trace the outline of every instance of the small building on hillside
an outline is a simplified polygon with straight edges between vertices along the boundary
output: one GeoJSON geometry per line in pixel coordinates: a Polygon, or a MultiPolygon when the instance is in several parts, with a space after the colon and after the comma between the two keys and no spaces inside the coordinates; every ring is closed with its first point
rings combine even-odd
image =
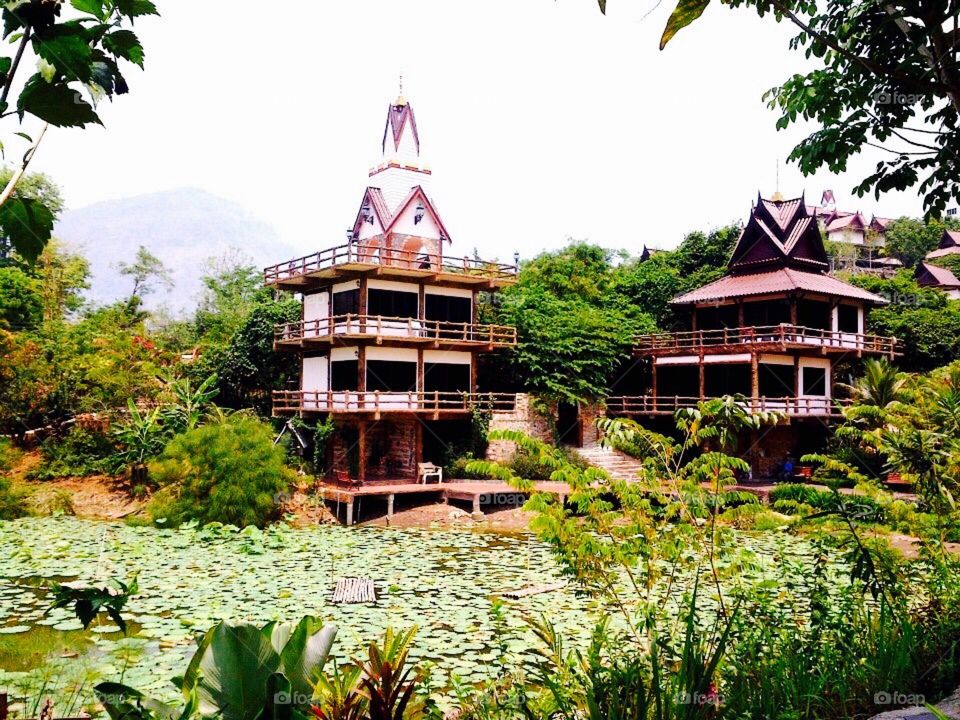
{"type": "Polygon", "coordinates": [[[516,279],[517,266],[467,257],[451,257],[447,251],[451,238],[429,191],[432,173],[421,161],[419,132],[412,106],[402,96],[389,105],[382,143],[382,161],[368,173],[370,178],[344,244],[265,269],[265,285],[302,294],[302,320],[276,328],[274,348],[300,354],[302,371],[298,388],[274,393],[273,414],[321,420],[332,416],[336,427],[332,443],[332,471],[335,479],[360,483],[374,480],[417,481],[419,464],[428,460],[440,464],[450,439],[468,437],[474,407],[511,412],[515,395],[486,393],[478,385],[478,359],[481,354],[516,345],[516,328],[480,323],[480,301],[516,279]]]}
{"type": "Polygon", "coordinates": [[[932,251],[925,256],[925,259],[929,261],[944,257],[951,255],[960,254],[960,231],[952,231],[948,230],[944,232],[937,249],[932,251]]]}
{"type": "Polygon", "coordinates": [[[820,227],[828,241],[872,248],[881,248],[885,246],[887,226],[892,221],[888,218],[883,218],[875,215],[868,220],[860,211],[847,211],[838,209],[836,203],[833,190],[824,190],[819,206],[807,206],[808,214],[815,216],[820,227]]]}
{"type": "Polygon", "coordinates": [[[928,261],[921,261],[917,266],[914,277],[920,286],[940,289],[953,299],[960,299],[960,280],[952,270],[938,266],[928,261]]]}
{"type": "Polygon", "coordinates": [[[767,475],[790,454],[797,456],[823,439],[828,421],[840,415],[835,396],[837,367],[867,355],[892,357],[897,351],[895,339],[867,334],[864,326],[868,309],[885,303],[885,299],[828,275],[828,259],[817,223],[802,198],[766,200],[758,197],[731,257],[725,277],[671,300],[672,307],[685,312],[688,327],[681,331],[638,337],[634,355],[641,361],[643,394],[611,396],[607,403],[608,415],[668,420],[679,408],[694,407],[701,400],[729,395],[741,396],[746,407],[753,411],[774,411],[786,414],[789,424],[767,431],[751,445],[755,473],[767,475]]]}

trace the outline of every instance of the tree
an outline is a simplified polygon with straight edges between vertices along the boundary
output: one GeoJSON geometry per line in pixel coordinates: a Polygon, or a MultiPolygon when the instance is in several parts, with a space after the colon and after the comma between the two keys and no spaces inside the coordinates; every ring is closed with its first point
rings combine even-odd
{"type": "Polygon", "coordinates": [[[45,122],[35,140],[19,132],[30,144],[19,167],[8,180],[0,196],[0,227],[26,262],[34,262],[51,236],[53,224],[48,207],[29,197],[14,193],[49,125],[60,127],[84,127],[90,123],[102,124],[95,108],[100,100],[129,92],[128,84],[120,69],[120,60],[144,67],[144,50],[136,34],[129,28],[137,17],[159,14],[152,0],[73,0],[67,5],[61,0],[10,0],[3,5],[3,36],[17,45],[12,57],[0,57],[0,117],[16,115],[21,124],[27,114],[45,122]],[[20,68],[35,66],[38,70],[24,81],[17,76],[20,68]],[[14,83],[21,83],[15,107],[10,110],[14,83]],[[90,102],[82,97],[85,90],[90,102]]]}
{"type": "Polygon", "coordinates": [[[271,292],[264,288],[260,271],[246,258],[229,254],[218,258],[212,258],[208,263],[207,274],[202,278],[204,289],[195,318],[196,332],[206,343],[223,344],[237,331],[258,300],[268,300],[271,292]]]}
{"type": "Polygon", "coordinates": [[[944,221],[936,220],[927,221],[906,217],[902,217],[895,220],[888,226],[886,234],[887,238],[886,246],[888,254],[899,259],[908,267],[912,267],[922,260],[930,252],[936,249],[945,231],[960,229],[960,222],[950,219],[944,221]]]}
{"type": "Polygon", "coordinates": [[[43,301],[40,283],[20,268],[12,266],[0,267],[0,329],[19,331],[34,329],[43,320],[43,301]]]}
{"type": "MultiPolygon", "coordinates": [[[[776,124],[780,130],[798,122],[814,121],[820,127],[794,148],[789,157],[807,175],[827,166],[832,172],[845,171],[849,160],[867,147],[880,148],[886,156],[854,190],[860,195],[920,187],[927,213],[939,217],[951,199],[960,196],[960,180],[955,171],[960,149],[960,66],[955,19],[960,12],[959,0],[945,0],[934,4],[911,0],[883,3],[865,3],[854,0],[826,0],[823,4],[804,0],[720,0],[724,5],[752,7],[759,15],[793,23],[799,31],[790,41],[790,49],[802,49],[807,59],[816,62],[813,70],[795,74],[765,94],[771,108],[782,113],[776,124]]],[[[711,0],[679,0],[665,27],[660,46],[662,50],[673,36],[701,15],[711,0]]],[[[599,0],[600,10],[605,12],[606,0],[599,0]]]]}
{"type": "MultiPolygon", "coordinates": [[[[0,207],[0,264],[9,264],[21,259],[30,262],[36,259],[46,242],[42,237],[49,238],[54,224],[63,209],[63,202],[59,187],[47,176],[41,173],[32,173],[21,176],[9,202],[4,207],[0,207]],[[39,229],[45,230],[40,239],[33,234],[39,229]]],[[[0,186],[9,186],[16,173],[6,166],[0,169],[0,186]]]]}
{"type": "Polygon", "coordinates": [[[36,270],[40,282],[43,302],[43,317],[46,322],[62,319],[69,314],[77,312],[83,305],[82,291],[89,288],[89,261],[80,254],[68,251],[53,238],[41,254],[36,270]]]}
{"type": "Polygon", "coordinates": [[[120,274],[133,278],[133,285],[128,303],[130,306],[134,305],[136,300],[153,291],[158,283],[169,288],[173,286],[169,271],[162,261],[147,250],[144,246],[140,246],[133,263],[129,264],[121,262],[118,266],[120,274]]]}

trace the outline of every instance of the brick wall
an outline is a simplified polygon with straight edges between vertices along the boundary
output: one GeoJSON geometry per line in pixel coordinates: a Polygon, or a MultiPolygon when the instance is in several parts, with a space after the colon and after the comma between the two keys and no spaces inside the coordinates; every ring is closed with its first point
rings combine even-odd
{"type": "MultiPolygon", "coordinates": [[[[794,452],[797,441],[798,428],[791,425],[782,425],[771,428],[763,428],[753,448],[749,436],[744,438],[745,450],[743,457],[751,464],[755,478],[768,478],[773,477],[778,465],[782,463],[788,455],[794,452]]],[[[795,463],[800,458],[794,457],[795,463]]]]}
{"type": "MultiPolygon", "coordinates": [[[[378,421],[367,426],[366,444],[367,448],[367,464],[365,480],[402,479],[415,479],[417,475],[417,464],[420,460],[416,455],[416,436],[417,420],[413,418],[403,418],[378,421]]],[[[357,435],[356,426],[341,426],[333,435],[332,444],[333,469],[335,474],[345,473],[352,477],[349,460],[350,444],[356,441],[357,435]],[[355,429],[343,432],[347,427],[355,429]]]]}
{"type": "MultiPolygon", "coordinates": [[[[548,420],[533,410],[532,405],[532,396],[522,393],[517,395],[515,409],[511,412],[492,412],[490,423],[490,430],[511,430],[520,431],[530,436],[545,442],[553,443],[553,430],[548,420]]],[[[486,455],[486,459],[499,462],[510,460],[515,452],[515,444],[508,441],[493,441],[489,443],[486,455]]]]}

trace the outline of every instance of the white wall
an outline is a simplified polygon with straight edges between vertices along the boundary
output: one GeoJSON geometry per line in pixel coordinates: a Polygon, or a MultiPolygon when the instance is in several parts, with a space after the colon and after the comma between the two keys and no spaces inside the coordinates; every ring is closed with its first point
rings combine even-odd
{"type": "Polygon", "coordinates": [[[825,397],[829,398],[832,396],[831,377],[831,361],[827,358],[813,358],[801,357],[799,362],[800,366],[800,385],[798,392],[798,397],[821,397],[819,396],[808,396],[803,393],[804,381],[804,369],[808,367],[815,367],[824,369],[826,372],[826,393],[825,397]]]}
{"type": "Polygon", "coordinates": [[[305,391],[326,391],[329,389],[328,364],[328,358],[325,356],[307,357],[303,358],[302,375],[302,385],[301,389],[305,391]]]}
{"type": "Polygon", "coordinates": [[[320,292],[307,295],[304,296],[303,307],[303,317],[304,321],[309,321],[329,318],[329,308],[330,294],[325,290],[320,292]]]}
{"type": "Polygon", "coordinates": [[[424,350],[424,363],[431,363],[454,364],[470,365],[472,356],[469,352],[456,351],[424,350]]]}

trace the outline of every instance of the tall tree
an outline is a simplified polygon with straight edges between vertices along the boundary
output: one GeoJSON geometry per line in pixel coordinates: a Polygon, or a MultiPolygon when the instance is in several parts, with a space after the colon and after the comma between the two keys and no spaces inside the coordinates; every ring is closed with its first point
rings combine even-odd
{"type": "Polygon", "coordinates": [[[169,270],[162,261],[147,250],[144,246],[140,246],[133,262],[129,264],[122,262],[117,265],[121,275],[128,276],[134,280],[128,304],[133,304],[135,300],[154,291],[158,284],[169,288],[173,286],[173,282],[169,270]]]}
{"type": "MultiPolygon", "coordinates": [[[[820,127],[795,147],[789,157],[807,175],[825,166],[835,173],[846,170],[849,160],[869,146],[881,149],[884,155],[874,171],[854,188],[859,195],[920,187],[928,214],[940,216],[950,200],[960,197],[960,176],[956,171],[960,150],[960,32],[957,24],[960,0],[900,0],[862,2],[857,0],[720,0],[725,6],[753,8],[759,15],[793,23],[799,32],[790,40],[790,49],[801,49],[815,68],[795,74],[766,94],[770,107],[782,113],[776,125],[780,130],[800,121],[814,121],[820,127]]],[[[711,0],[678,0],[661,38],[661,50],[677,32],[699,18],[711,0]]],[[[599,0],[601,11],[606,11],[606,0],[599,0]]]]}
{"type": "Polygon", "coordinates": [[[906,217],[895,219],[888,227],[886,234],[886,248],[889,254],[899,259],[908,267],[913,267],[929,253],[937,247],[945,230],[951,230],[960,229],[960,222],[952,219],[927,221],[906,217]]]}

